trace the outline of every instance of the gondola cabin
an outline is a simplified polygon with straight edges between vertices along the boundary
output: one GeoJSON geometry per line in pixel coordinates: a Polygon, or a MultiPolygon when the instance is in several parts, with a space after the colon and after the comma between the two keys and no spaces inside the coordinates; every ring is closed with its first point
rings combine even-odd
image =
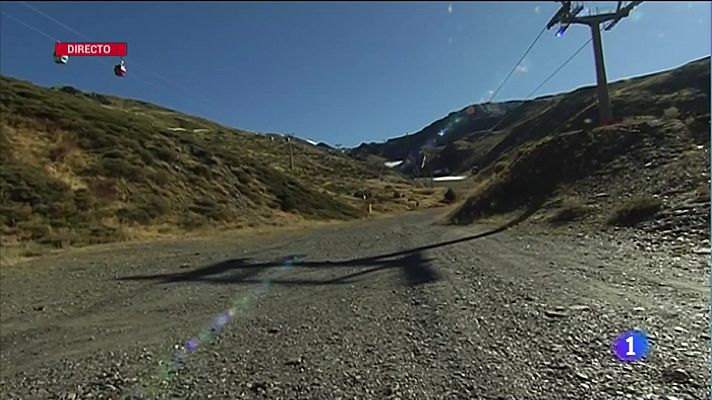
{"type": "Polygon", "coordinates": [[[63,55],[65,56],[57,56],[57,54],[55,53],[53,53],[54,62],[57,64],[67,64],[69,59],[69,56],[63,55]]]}
{"type": "Polygon", "coordinates": [[[126,75],[127,71],[123,61],[121,63],[116,65],[114,68],[114,74],[118,77],[123,77],[126,75]]]}

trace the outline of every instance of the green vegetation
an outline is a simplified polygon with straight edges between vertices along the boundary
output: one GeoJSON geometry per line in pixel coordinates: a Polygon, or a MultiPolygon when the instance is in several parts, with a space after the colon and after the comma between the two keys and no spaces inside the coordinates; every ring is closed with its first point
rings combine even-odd
{"type": "Polygon", "coordinates": [[[457,201],[458,197],[456,193],[452,188],[448,188],[444,195],[444,202],[451,204],[455,203],[457,201]]]}
{"type": "Polygon", "coordinates": [[[634,135],[630,129],[612,127],[597,129],[592,136],[583,131],[576,131],[553,135],[537,141],[520,145],[517,150],[510,153],[495,165],[498,172],[490,176],[463,205],[452,220],[457,223],[469,223],[482,216],[511,211],[517,208],[542,201],[549,197],[558,186],[564,183],[571,182],[586,176],[598,165],[609,162],[625,152],[641,139],[641,135],[634,135]]]}
{"type": "MultiPolygon", "coordinates": [[[[436,121],[417,132],[388,140],[384,142],[363,144],[351,152],[362,160],[375,155],[390,160],[405,159],[408,154],[415,154],[447,125],[447,134],[437,140],[437,145],[441,150],[432,162],[435,170],[443,168],[454,174],[470,172],[475,165],[480,170],[491,168],[508,153],[517,149],[520,145],[543,139],[551,135],[587,129],[598,125],[598,116],[595,86],[587,86],[567,93],[541,97],[523,102],[473,104],[436,121]],[[471,115],[465,111],[472,106],[477,111],[471,115]],[[458,117],[462,118],[460,123],[455,123],[458,117]]],[[[699,128],[694,131],[702,136],[709,126],[709,118],[701,117],[709,112],[710,80],[710,57],[707,56],[672,70],[610,83],[611,100],[616,117],[627,118],[641,116],[653,116],[667,120],[678,119],[692,123],[699,128]]]]}
{"type": "MultiPolygon", "coordinates": [[[[72,88],[46,89],[12,78],[0,77],[0,154],[2,161],[0,172],[0,225],[5,243],[32,241],[55,247],[109,242],[126,238],[128,227],[134,232],[154,226],[172,226],[187,230],[216,225],[241,225],[249,220],[252,225],[288,214],[305,219],[345,219],[358,217],[360,203],[351,197],[350,188],[362,186],[368,177],[377,177],[382,171],[374,166],[356,161],[343,154],[299,142],[293,144],[295,170],[289,170],[286,144],[265,136],[225,127],[208,121],[142,102],[83,92],[72,88]]],[[[407,179],[386,171],[381,182],[410,186],[407,179]]],[[[406,207],[388,196],[394,207],[406,207]]]]}
{"type": "Polygon", "coordinates": [[[583,218],[591,212],[591,209],[585,205],[578,199],[569,197],[563,200],[559,208],[548,218],[548,222],[552,224],[561,224],[579,220],[583,218]]]}
{"type": "Polygon", "coordinates": [[[663,112],[663,117],[667,119],[678,119],[680,116],[680,112],[677,107],[671,106],[672,107],[666,108],[663,112]]]}
{"type": "Polygon", "coordinates": [[[696,195],[695,200],[701,202],[709,202],[710,200],[710,182],[706,182],[702,183],[697,187],[695,195],[696,195]]]}

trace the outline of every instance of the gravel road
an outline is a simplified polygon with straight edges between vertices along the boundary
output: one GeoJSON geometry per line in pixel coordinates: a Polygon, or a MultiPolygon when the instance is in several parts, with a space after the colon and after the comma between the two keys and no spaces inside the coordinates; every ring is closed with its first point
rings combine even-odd
{"type": "Polygon", "coordinates": [[[642,246],[634,232],[598,233],[533,230],[521,226],[490,234],[492,226],[447,227],[432,223],[444,209],[407,215],[249,238],[127,244],[73,251],[1,269],[1,399],[118,399],[123,398],[262,399],[704,399],[708,391],[708,256],[668,249],[665,242],[642,246]],[[611,355],[611,343],[618,333],[638,327],[644,329],[652,339],[652,352],[642,363],[622,364],[611,355]],[[189,338],[199,338],[197,349],[180,350],[189,338]]]}

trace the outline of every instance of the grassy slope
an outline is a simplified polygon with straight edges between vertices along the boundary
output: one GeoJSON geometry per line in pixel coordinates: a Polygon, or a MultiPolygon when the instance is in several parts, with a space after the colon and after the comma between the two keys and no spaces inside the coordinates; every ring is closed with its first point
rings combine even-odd
{"type": "Polygon", "coordinates": [[[544,204],[544,210],[539,217],[553,221],[578,219],[626,225],[646,218],[637,218],[637,212],[647,212],[649,218],[660,211],[686,215],[685,209],[696,209],[685,227],[701,231],[705,229],[705,213],[709,212],[709,175],[708,171],[710,138],[709,92],[710,82],[709,57],[671,71],[624,81],[612,86],[611,93],[617,115],[625,117],[624,123],[587,130],[583,120],[596,115],[595,98],[587,99],[586,89],[561,97],[550,110],[540,116],[525,121],[501,134],[503,138],[483,160],[484,169],[479,174],[480,182],[474,193],[452,216],[452,222],[469,223],[480,217],[511,211],[531,204],[544,204]]]}
{"type": "MultiPolygon", "coordinates": [[[[418,152],[420,148],[428,139],[437,138],[438,145],[442,146],[442,153],[432,161],[434,170],[445,168],[454,173],[469,172],[474,165],[481,169],[493,166],[501,156],[525,142],[539,139],[555,133],[582,129],[596,124],[598,118],[595,87],[590,86],[577,89],[569,93],[542,97],[522,103],[503,103],[510,109],[503,118],[484,118],[487,114],[481,105],[472,105],[479,111],[470,118],[465,108],[431,124],[415,134],[392,139],[385,143],[363,144],[352,151],[360,157],[364,158],[371,154],[381,155],[393,159],[418,152]],[[464,123],[451,124],[447,134],[440,139],[435,134],[456,117],[464,118],[464,123]],[[492,133],[487,131],[496,122],[500,122],[492,133]],[[587,118],[592,124],[586,123],[587,118]]],[[[616,117],[630,117],[644,115],[662,116],[665,111],[674,106],[684,115],[705,113],[709,111],[708,95],[710,85],[709,56],[672,70],[619,81],[610,84],[611,97],[616,117]]],[[[500,103],[488,106],[493,110],[500,103]]]]}
{"type": "Polygon", "coordinates": [[[341,154],[301,143],[294,143],[295,171],[289,171],[287,143],[261,135],[224,127],[208,121],[142,102],[80,92],[70,89],[45,89],[20,80],[2,77],[0,83],[0,224],[4,242],[33,241],[58,246],[108,242],[124,238],[128,233],[151,230],[172,231],[188,230],[207,225],[245,226],[299,219],[345,219],[360,216],[360,203],[354,196],[355,190],[371,190],[377,198],[376,211],[408,209],[407,201],[425,197],[407,180],[392,174],[377,180],[380,171],[341,154]],[[408,193],[404,199],[393,197],[393,189],[408,193]]]}

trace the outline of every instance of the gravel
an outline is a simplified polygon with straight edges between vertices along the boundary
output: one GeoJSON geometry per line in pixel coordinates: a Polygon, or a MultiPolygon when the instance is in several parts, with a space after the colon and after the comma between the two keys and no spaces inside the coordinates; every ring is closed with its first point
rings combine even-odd
{"type": "Polygon", "coordinates": [[[225,237],[194,241],[134,244],[77,251],[4,269],[0,290],[2,327],[0,384],[3,399],[432,399],[703,399],[708,381],[708,268],[705,256],[681,251],[650,234],[627,230],[579,235],[518,228],[448,245],[417,248],[486,232],[491,226],[447,227],[433,224],[434,210],[318,229],[235,240],[225,237]],[[642,363],[622,364],[611,355],[611,342],[621,331],[642,327],[651,337],[652,351],[642,363]],[[217,337],[205,338],[195,352],[177,352],[187,340],[207,332],[216,316],[231,310],[234,316],[217,337]],[[282,261],[298,254],[291,266],[282,261]],[[650,251],[639,244],[654,243],[650,251]]]}

